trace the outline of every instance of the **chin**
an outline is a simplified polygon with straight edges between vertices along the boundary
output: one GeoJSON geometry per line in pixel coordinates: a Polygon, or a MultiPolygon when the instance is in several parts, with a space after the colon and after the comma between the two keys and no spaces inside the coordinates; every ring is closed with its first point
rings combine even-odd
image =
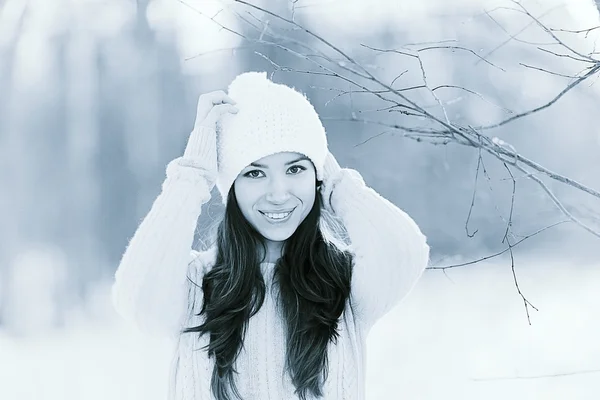
{"type": "Polygon", "coordinates": [[[291,230],[289,229],[283,230],[279,232],[273,232],[273,230],[259,230],[259,233],[267,240],[274,242],[281,242],[285,241],[291,237],[295,231],[295,228],[291,230]]]}

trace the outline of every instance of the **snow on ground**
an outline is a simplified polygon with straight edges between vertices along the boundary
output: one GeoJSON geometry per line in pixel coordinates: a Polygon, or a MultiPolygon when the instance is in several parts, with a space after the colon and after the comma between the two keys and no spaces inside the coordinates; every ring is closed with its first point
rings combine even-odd
{"type": "MultiPolygon", "coordinates": [[[[454,399],[468,400],[523,399],[560,399],[579,400],[600,398],[600,371],[600,351],[600,290],[600,265],[573,265],[555,262],[528,262],[521,260],[518,270],[521,288],[527,297],[540,311],[532,313],[532,325],[528,326],[522,300],[516,291],[508,262],[496,262],[450,271],[447,277],[439,271],[427,271],[409,297],[374,327],[368,341],[367,399],[409,399],[413,400],[454,399]]],[[[19,339],[0,332],[0,400],[164,400],[172,344],[159,339],[140,336],[112,313],[106,296],[100,296],[92,312],[95,319],[73,318],[68,329],[19,339]]]]}

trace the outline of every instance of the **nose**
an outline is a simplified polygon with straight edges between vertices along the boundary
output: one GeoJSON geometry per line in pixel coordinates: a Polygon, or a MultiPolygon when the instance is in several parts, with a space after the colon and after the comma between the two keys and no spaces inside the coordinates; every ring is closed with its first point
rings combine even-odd
{"type": "Polygon", "coordinates": [[[274,176],[269,182],[266,195],[266,200],[274,204],[284,204],[289,199],[290,195],[290,184],[289,180],[285,177],[274,176]]]}

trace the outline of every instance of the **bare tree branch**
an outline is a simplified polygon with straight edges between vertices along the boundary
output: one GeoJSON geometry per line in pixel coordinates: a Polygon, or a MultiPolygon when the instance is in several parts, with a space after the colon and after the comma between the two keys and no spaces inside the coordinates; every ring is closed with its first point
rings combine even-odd
{"type": "Polygon", "coordinates": [[[521,118],[528,116],[534,113],[538,112],[551,106],[572,89],[600,71],[600,62],[597,62],[595,66],[589,70],[586,74],[578,78],[573,82],[571,83],[556,96],[550,101],[543,105],[531,110],[521,113],[495,124],[486,126],[479,126],[474,129],[480,130],[484,130],[496,128],[506,124],[515,120],[521,118]]]}
{"type": "Polygon", "coordinates": [[[524,63],[519,63],[519,65],[520,65],[527,68],[533,69],[557,76],[562,77],[573,79],[577,79],[578,77],[576,76],[563,74],[552,71],[539,67],[532,66],[524,63]]]}
{"type": "MultiPolygon", "coordinates": [[[[482,57],[487,59],[489,56],[512,41],[515,41],[527,44],[539,45],[543,45],[545,43],[534,43],[522,40],[517,38],[517,36],[525,31],[535,23],[534,21],[530,21],[527,25],[514,34],[510,34],[504,27],[504,26],[497,21],[490,13],[502,7],[498,7],[494,9],[489,11],[483,11],[488,17],[491,20],[503,31],[510,37],[483,55],[482,57]]],[[[552,9],[547,11],[543,15],[549,13],[552,9]]],[[[477,64],[481,61],[479,60],[474,63],[477,64]]]]}
{"type": "Polygon", "coordinates": [[[554,28],[550,28],[551,31],[556,32],[562,32],[578,34],[581,33],[586,33],[585,38],[587,38],[590,32],[594,31],[595,30],[600,29],[600,26],[596,26],[594,27],[585,29],[577,30],[558,29],[554,28]]]}
{"type": "MultiPolygon", "coordinates": [[[[477,264],[483,261],[489,260],[500,256],[505,253],[509,251],[509,247],[503,250],[490,255],[466,262],[444,266],[432,265],[427,267],[426,269],[433,270],[444,270],[457,268],[464,267],[471,265],[477,264]]],[[[531,234],[525,236],[518,241],[512,244],[512,248],[517,247],[521,243],[528,239],[537,235],[547,230],[555,227],[562,224],[567,223],[572,221],[564,220],[549,225],[542,228],[538,230],[531,234]]]]}
{"type": "Polygon", "coordinates": [[[183,0],[176,0],[179,2],[183,5],[187,7],[191,10],[200,15],[210,20],[214,23],[218,24],[222,29],[227,31],[237,36],[239,36],[243,38],[244,36],[237,32],[225,26],[220,23],[215,19],[216,17],[222,10],[216,13],[216,15],[212,17],[209,17],[185,1],[183,0]]]}
{"type": "Polygon", "coordinates": [[[408,72],[408,70],[405,70],[402,72],[394,78],[390,84],[390,86],[394,86],[393,85],[397,79],[398,79],[408,72]]]}
{"type": "Polygon", "coordinates": [[[504,111],[508,113],[513,113],[513,111],[504,107],[501,106],[489,100],[481,94],[477,92],[460,86],[454,85],[449,85],[445,84],[447,85],[440,85],[433,88],[432,89],[433,92],[442,88],[451,88],[460,90],[465,91],[474,95],[478,97],[485,102],[503,110],[504,111]]]}
{"type": "MultiPolygon", "coordinates": [[[[590,233],[595,236],[600,237],[600,233],[578,219],[571,214],[563,205],[549,188],[544,183],[541,179],[534,175],[530,175],[529,178],[538,183],[547,194],[551,198],[553,202],[562,213],[573,222],[581,227],[590,233]]],[[[523,167],[519,165],[514,166],[525,173],[528,173],[523,167]]]]}
{"type": "Polygon", "coordinates": [[[510,0],[517,6],[528,16],[542,29],[552,37],[556,42],[569,51],[583,59],[586,59],[595,64],[599,62],[588,55],[586,55],[581,53],[571,47],[558,38],[552,30],[547,27],[537,18],[532,15],[519,1],[515,0],[510,0]]]}
{"type": "MultiPolygon", "coordinates": [[[[341,57],[340,61],[320,51],[318,56],[354,77],[359,78],[378,86],[378,88],[369,87],[318,62],[309,55],[294,50],[280,43],[264,41],[263,33],[268,32],[271,37],[282,39],[267,27],[263,27],[260,40],[244,37],[248,40],[263,44],[267,43],[312,63],[321,71],[300,70],[280,65],[269,59],[275,70],[279,70],[334,77],[348,83],[358,90],[338,93],[337,98],[345,94],[360,93],[369,93],[392,105],[378,110],[396,112],[435,124],[432,128],[417,127],[357,118],[353,113],[351,119],[329,119],[331,120],[360,122],[379,125],[403,131],[403,137],[435,144],[444,144],[455,143],[476,148],[485,151],[504,163],[508,163],[525,172],[526,177],[543,184],[535,175],[524,169],[525,166],[544,174],[550,178],[574,187],[600,199],[600,193],[569,178],[555,173],[518,153],[508,144],[486,136],[481,131],[498,127],[520,118],[522,118],[549,107],[576,86],[600,71],[600,61],[579,53],[564,43],[549,29],[517,2],[512,1],[517,7],[510,10],[522,13],[527,16],[553,39],[556,45],[563,47],[575,56],[548,51],[553,55],[591,64],[586,73],[573,81],[551,101],[535,109],[520,113],[494,125],[475,127],[462,127],[452,122],[441,101],[435,94],[436,90],[450,85],[441,85],[435,88],[429,87],[425,69],[418,52],[440,48],[467,50],[459,46],[444,46],[434,45],[419,49],[398,50],[394,49],[378,49],[374,47],[363,46],[379,52],[393,52],[412,57],[418,60],[424,84],[398,89],[391,86],[401,74],[388,85],[377,78],[371,72],[342,50],[324,38],[294,21],[243,0],[233,0],[238,3],[271,16],[290,25],[297,31],[302,32],[321,43],[341,57]],[[409,90],[428,89],[444,113],[443,119],[438,118],[424,107],[408,97],[409,90]]],[[[600,233],[596,232],[566,212],[567,218],[599,237],[600,233]]],[[[315,49],[297,40],[286,38],[282,40],[306,49],[315,49]]],[[[556,205],[561,203],[548,191],[546,191],[556,205]]],[[[266,55],[256,52],[260,56],[267,59],[266,55]]],[[[559,207],[562,212],[568,211],[563,207],[559,207]]],[[[388,133],[389,129],[376,136],[388,133]]],[[[363,144],[374,138],[368,138],[363,144]]],[[[257,30],[261,27],[255,26],[257,30]]]]}
{"type": "Polygon", "coordinates": [[[511,260],[511,269],[513,277],[514,282],[518,293],[523,301],[529,325],[531,325],[530,313],[529,312],[529,307],[533,308],[535,311],[539,311],[524,295],[521,290],[519,284],[515,269],[515,266],[513,250],[513,246],[509,237],[511,233],[512,221],[516,189],[516,181],[510,169],[506,163],[504,163],[504,166],[508,172],[511,178],[512,182],[512,187],[511,206],[507,226],[502,243],[506,242],[508,246],[509,251],[511,260]]]}
{"type": "MultiPolygon", "coordinates": [[[[470,265],[508,253],[511,261],[511,271],[516,289],[523,302],[529,324],[531,324],[530,309],[538,310],[525,296],[520,287],[516,271],[514,249],[526,240],[562,223],[572,222],[598,238],[600,233],[572,214],[537,175],[544,176],[572,187],[600,200],[600,192],[584,185],[571,178],[558,174],[519,153],[512,145],[497,138],[488,136],[484,132],[549,108],[575,87],[592,77],[600,75],[600,61],[592,57],[594,53],[585,55],[563,42],[555,33],[561,30],[547,28],[540,19],[551,10],[536,18],[516,0],[510,0],[516,8],[499,7],[484,13],[510,37],[483,56],[470,49],[454,44],[457,40],[406,44],[396,49],[383,49],[363,44],[361,46],[375,52],[375,56],[387,53],[392,53],[416,59],[420,70],[422,83],[398,88],[393,87],[397,80],[409,71],[402,71],[388,84],[375,76],[376,65],[360,63],[346,52],[323,37],[295,21],[295,10],[300,7],[293,1],[291,20],[245,0],[232,1],[288,24],[292,28],[283,31],[308,36],[310,43],[278,33],[267,20],[258,18],[248,12],[254,22],[234,11],[236,15],[256,31],[257,39],[228,29],[215,20],[216,15],[208,19],[253,44],[272,46],[308,62],[314,69],[300,69],[282,65],[256,49],[255,54],[269,62],[275,71],[284,71],[336,78],[350,85],[350,90],[328,89],[338,91],[325,105],[347,94],[350,98],[351,110],[349,118],[321,118],[325,121],[343,121],[381,126],[387,128],[355,145],[360,146],[386,134],[401,130],[401,136],[419,142],[425,141],[435,145],[446,145],[453,143],[478,149],[478,159],[472,198],[464,228],[468,237],[472,237],[479,231],[469,232],[469,223],[475,203],[476,193],[480,170],[484,173],[491,191],[491,182],[483,161],[484,151],[503,163],[513,184],[509,217],[505,219],[496,204],[495,209],[506,225],[502,242],[506,247],[501,251],[473,261],[449,266],[431,266],[427,269],[442,270],[445,275],[448,269],[470,265]],[[464,51],[477,56],[476,64],[482,61],[495,68],[506,71],[486,59],[494,52],[511,41],[534,44],[515,37],[536,24],[554,41],[550,43],[536,43],[537,50],[559,58],[587,65],[582,71],[573,76],[521,63],[524,67],[571,79],[570,83],[551,100],[533,109],[515,114],[511,110],[495,105],[513,116],[491,125],[474,127],[470,125],[462,126],[451,120],[445,106],[461,100],[460,96],[444,103],[436,93],[443,88],[460,90],[473,94],[493,105],[478,92],[456,85],[446,85],[430,86],[421,53],[434,50],[464,51]],[[513,215],[517,181],[510,166],[525,174],[520,178],[530,179],[538,184],[567,220],[549,225],[521,238],[513,232],[513,215]],[[374,96],[384,102],[386,106],[376,105],[373,110],[360,110],[359,113],[374,112],[395,112],[419,121],[418,124],[385,122],[374,119],[358,118],[353,108],[353,96],[357,94],[366,94],[374,96]],[[516,34],[510,34],[491,14],[494,10],[509,9],[527,16],[531,21],[516,34]],[[418,96],[421,89],[428,91],[437,104],[432,106],[420,104],[411,98],[418,96]],[[439,106],[444,116],[440,118],[427,108],[439,106]],[[565,51],[549,50],[540,46],[555,46],[565,51]],[[423,126],[423,121],[431,126],[423,126]]],[[[586,34],[597,27],[587,30],[586,34]]]]}
{"type": "Polygon", "coordinates": [[[539,51],[545,52],[560,58],[567,58],[571,59],[575,61],[588,63],[595,64],[597,63],[597,61],[592,59],[593,60],[587,59],[583,59],[567,54],[558,53],[541,47],[537,47],[539,51]]]}
{"type": "Polygon", "coordinates": [[[481,148],[479,148],[478,155],[478,160],[477,164],[474,184],[472,198],[471,203],[465,224],[465,231],[468,237],[473,238],[478,231],[477,228],[471,235],[468,229],[468,225],[474,205],[477,191],[477,185],[479,173],[480,167],[481,169],[482,159],[481,148]]]}

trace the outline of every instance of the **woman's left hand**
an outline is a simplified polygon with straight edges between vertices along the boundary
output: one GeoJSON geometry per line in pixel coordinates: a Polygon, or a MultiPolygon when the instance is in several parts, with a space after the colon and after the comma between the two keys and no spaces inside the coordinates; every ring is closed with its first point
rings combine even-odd
{"type": "Polygon", "coordinates": [[[332,153],[328,151],[325,161],[323,169],[322,185],[320,190],[322,198],[323,203],[328,210],[334,211],[331,205],[331,195],[335,185],[341,176],[340,172],[342,169],[332,153]]]}

